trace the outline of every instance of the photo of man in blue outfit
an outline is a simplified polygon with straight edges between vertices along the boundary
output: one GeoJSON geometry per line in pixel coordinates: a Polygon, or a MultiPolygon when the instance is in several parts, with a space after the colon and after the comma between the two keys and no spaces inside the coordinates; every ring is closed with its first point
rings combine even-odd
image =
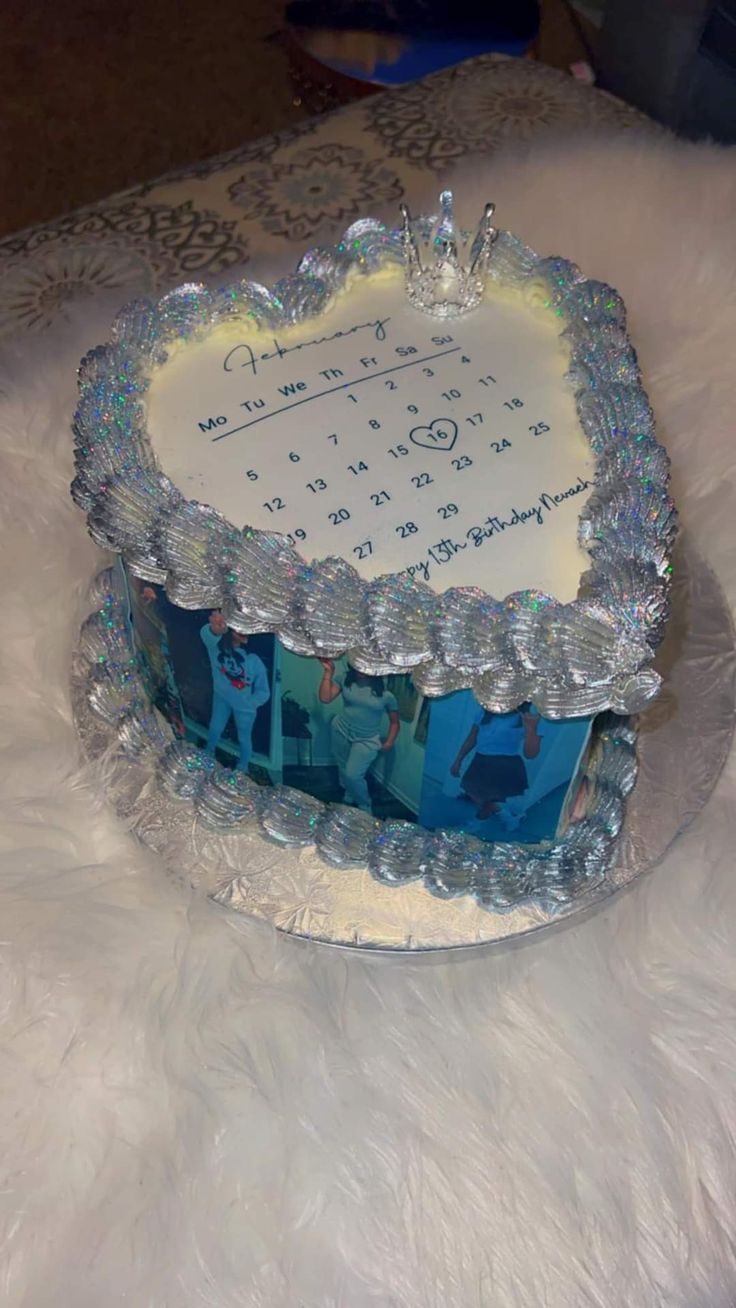
{"type": "Polygon", "coordinates": [[[207,752],[213,755],[231,716],[234,718],[239,748],[238,769],[247,772],[252,752],[252,734],[258,708],[271,698],[266,669],[260,658],[246,649],[248,637],[230,629],[219,610],[211,613],[208,621],[200,630],[200,637],[208,653],[212,676],[212,708],[206,746],[207,752]]]}

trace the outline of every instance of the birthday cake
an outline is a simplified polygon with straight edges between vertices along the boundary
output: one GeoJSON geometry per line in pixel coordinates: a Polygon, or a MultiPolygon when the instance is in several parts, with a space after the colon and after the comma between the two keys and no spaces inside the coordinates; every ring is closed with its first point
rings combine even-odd
{"type": "Polygon", "coordinates": [[[335,247],[307,252],[294,275],[270,288],[248,281],[214,291],[194,284],[121,311],[108,343],[87,354],[80,367],[74,500],[87,512],[91,536],[119,556],[83,636],[90,703],[116,730],[121,750],[147,759],[159,783],[217,831],[256,826],[266,839],[306,847],[335,866],[365,866],[386,883],[422,878],[435,894],[470,894],[489,906],[573,894],[605,875],[635,775],[635,715],[656,695],[661,680],[651,664],[666,622],[675,512],[668,492],[669,460],[656,435],[619,295],[562,258],[541,258],[511,234],[495,230],[489,205],[474,235],[458,231],[447,191],[439,215],[390,229],[369,218],[354,224],[335,247]]]}

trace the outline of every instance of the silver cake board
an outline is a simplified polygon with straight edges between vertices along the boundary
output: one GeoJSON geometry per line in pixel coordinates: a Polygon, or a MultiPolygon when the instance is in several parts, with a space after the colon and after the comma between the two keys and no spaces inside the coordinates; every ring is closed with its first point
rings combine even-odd
{"type": "Polygon", "coordinates": [[[367,869],[336,869],[319,858],[313,849],[291,849],[273,844],[255,832],[216,834],[195,818],[189,804],[166,793],[149,766],[121,755],[115,730],[95,716],[88,703],[81,667],[76,665],[72,685],[75,718],[87,755],[98,764],[110,802],[131,830],[162,859],[169,875],[207,895],[222,908],[268,924],[293,937],[338,947],[385,953],[441,951],[509,944],[556,925],[573,922],[656,866],[678,835],[706,804],[729,754],[736,718],[736,641],[728,605],[713,571],[686,542],[676,550],[671,619],[656,662],[665,684],[659,698],[639,716],[639,777],[629,802],[614,862],[600,884],[564,905],[524,902],[505,912],[488,911],[468,896],[438,900],[420,881],[393,887],[374,880],[367,869]]]}

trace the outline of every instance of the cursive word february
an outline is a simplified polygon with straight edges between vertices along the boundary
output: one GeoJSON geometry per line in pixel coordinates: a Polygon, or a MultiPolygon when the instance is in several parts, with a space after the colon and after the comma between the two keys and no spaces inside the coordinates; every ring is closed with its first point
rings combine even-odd
{"type": "Polygon", "coordinates": [[[390,316],[386,318],[358,324],[344,330],[339,330],[330,335],[301,342],[289,347],[281,345],[276,338],[272,338],[274,349],[256,354],[248,343],[241,343],[232,348],[225,357],[222,368],[229,373],[237,367],[249,369],[256,375],[260,364],[283,358],[290,353],[326,343],[341,338],[347,337],[366,329],[373,329],[374,339],[380,342],[387,340],[386,325],[390,320],[390,316]],[[236,363],[231,362],[239,352],[243,352],[236,363]]]}

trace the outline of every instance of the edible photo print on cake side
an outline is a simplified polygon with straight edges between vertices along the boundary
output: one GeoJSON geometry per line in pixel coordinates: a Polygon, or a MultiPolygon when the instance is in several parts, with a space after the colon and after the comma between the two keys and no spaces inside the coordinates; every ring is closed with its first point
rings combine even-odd
{"type": "Polygon", "coordinates": [[[469,691],[460,691],[433,701],[431,706],[418,822],[430,829],[460,829],[485,840],[540,844],[558,836],[563,812],[569,811],[568,798],[572,781],[576,778],[591,735],[592,718],[581,718],[553,721],[542,717],[532,704],[524,704],[512,712],[497,714],[483,708],[469,691]]]}
{"type": "Polygon", "coordinates": [[[409,672],[375,677],[352,668],[345,657],[336,660],[294,655],[271,634],[243,635],[229,628],[219,609],[186,611],[170,603],[161,587],[131,579],[128,586],[130,620],[140,670],[150,699],[179,737],[204,750],[227,768],[238,769],[263,786],[286,785],[326,803],[355,807],[379,819],[415,823],[429,830],[463,830],[484,840],[539,844],[554,840],[584,807],[592,719],[546,720],[528,703],[509,713],[495,714],[484,709],[467,690],[430,700],[419,693],[409,672]]]}
{"type": "Polygon", "coordinates": [[[162,587],[132,581],[128,588],[133,635],[141,672],[151,700],[181,738],[201,747],[223,764],[253,773],[254,779],[268,781],[268,768],[278,764],[280,720],[273,690],[277,666],[277,642],[272,634],[243,635],[228,628],[219,610],[184,610],[170,603],[162,587]]]}
{"type": "Polygon", "coordinates": [[[336,661],[298,656],[281,650],[282,728],[284,743],[283,781],[326,802],[345,803],[383,819],[418,820],[425,754],[420,722],[424,700],[418,695],[410,675],[370,676],[353,669],[344,658],[336,661]]]}

